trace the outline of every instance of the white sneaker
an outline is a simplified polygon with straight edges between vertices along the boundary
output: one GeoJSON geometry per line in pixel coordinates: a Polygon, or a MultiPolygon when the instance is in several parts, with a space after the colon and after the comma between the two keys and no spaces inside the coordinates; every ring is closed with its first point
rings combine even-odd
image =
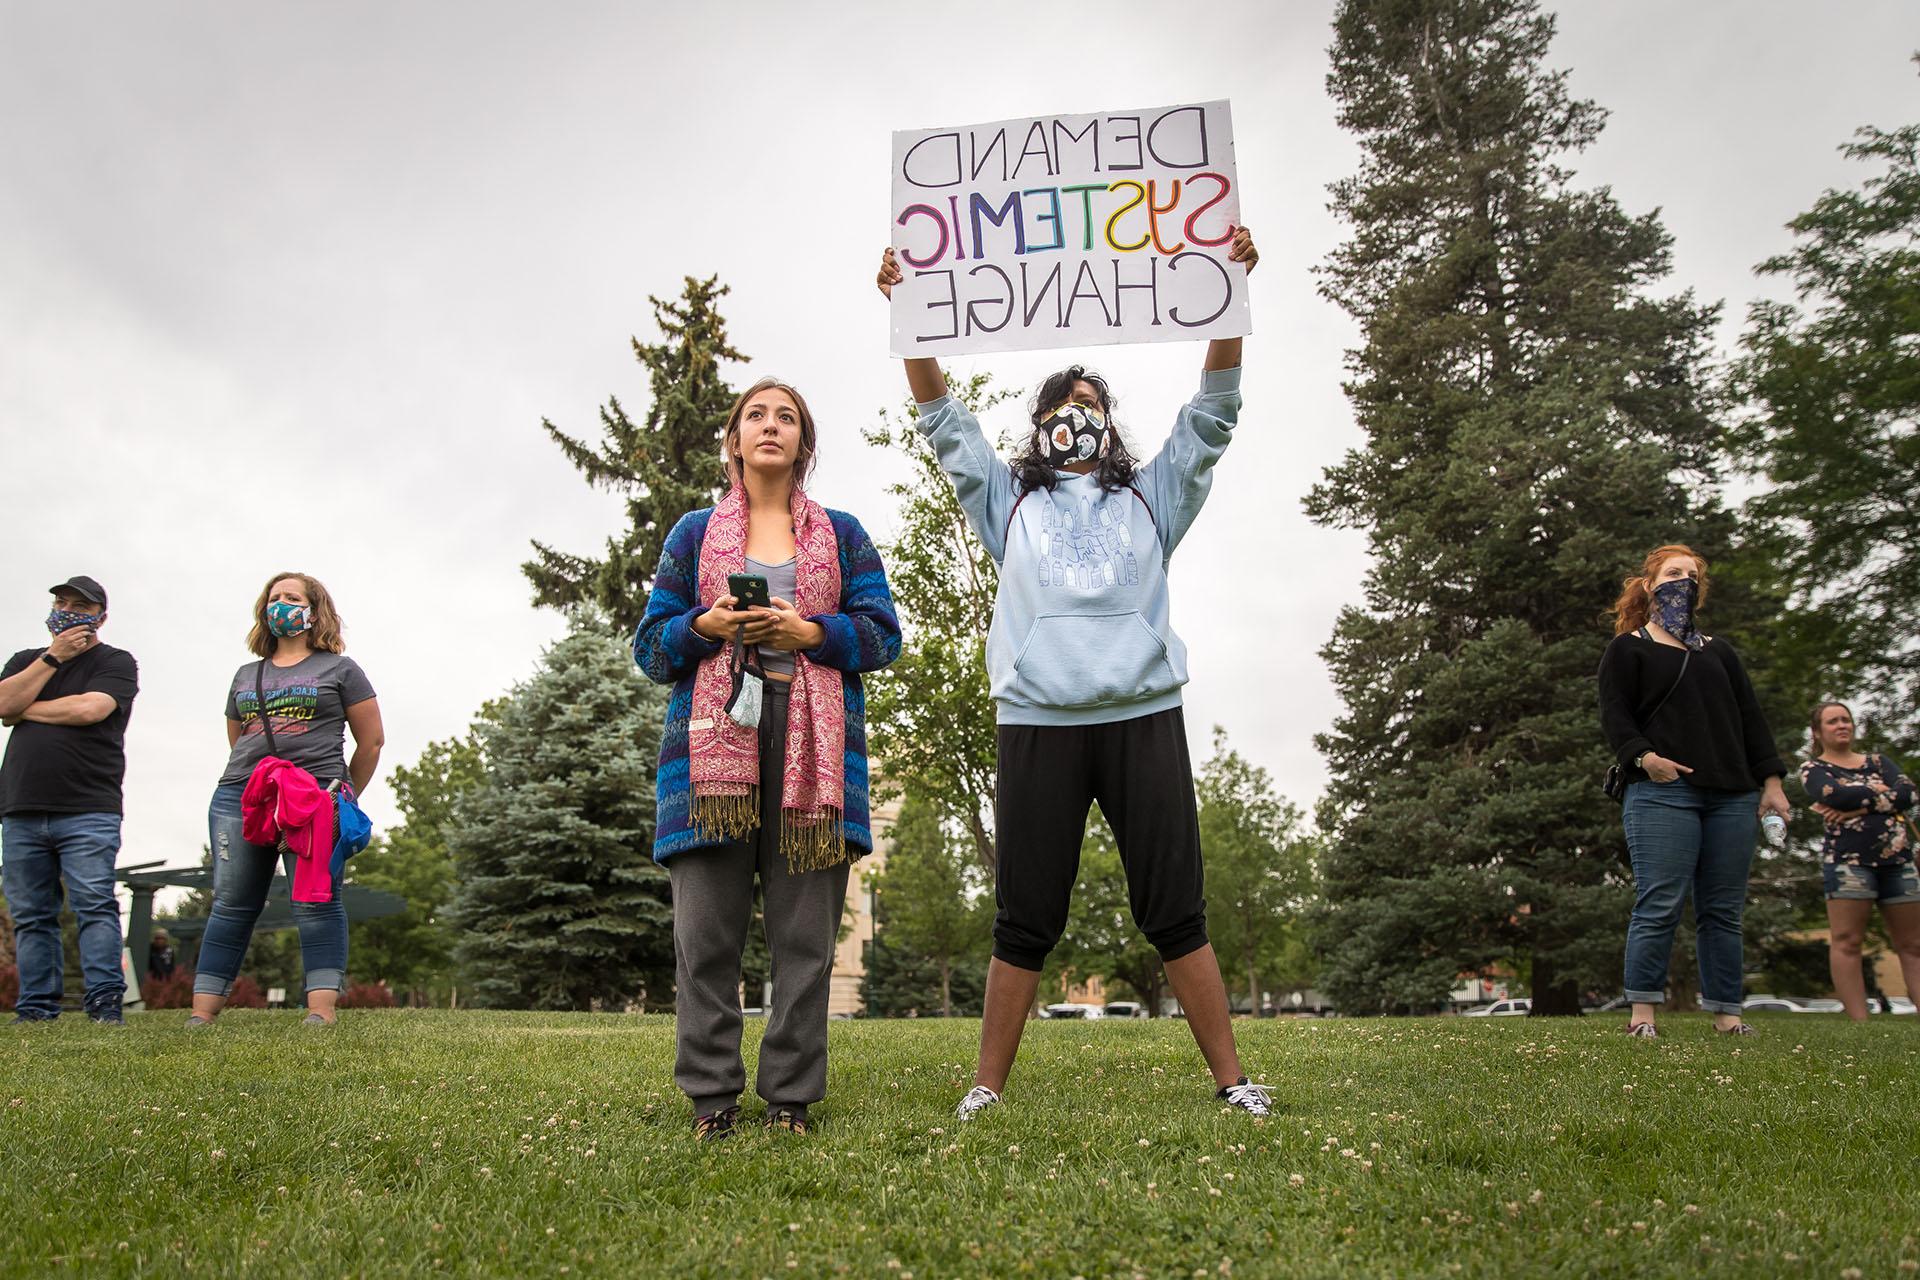
{"type": "Polygon", "coordinates": [[[961,1121],[969,1121],[989,1107],[999,1104],[1001,1099],[999,1094],[983,1085],[975,1085],[960,1102],[956,1110],[957,1118],[961,1121]]]}
{"type": "Polygon", "coordinates": [[[1246,1111],[1251,1115],[1264,1117],[1271,1114],[1272,1106],[1268,1086],[1252,1083],[1244,1075],[1236,1084],[1222,1088],[1216,1092],[1216,1098],[1232,1106],[1246,1111]]]}

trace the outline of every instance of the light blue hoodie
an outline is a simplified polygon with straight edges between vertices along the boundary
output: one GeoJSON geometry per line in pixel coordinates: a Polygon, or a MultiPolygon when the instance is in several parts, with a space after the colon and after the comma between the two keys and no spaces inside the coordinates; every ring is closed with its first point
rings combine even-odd
{"type": "Polygon", "coordinates": [[[1001,571],[987,648],[991,690],[1000,724],[1051,725],[1099,724],[1152,714],[1181,705],[1180,687],[1188,680],[1185,647],[1170,627],[1166,564],[1207,497],[1213,469],[1229,443],[1240,405],[1240,369],[1203,372],[1201,390],[1180,412],[1171,436],[1157,455],[1138,470],[1131,487],[1103,493],[1095,476],[1060,472],[1057,488],[1018,493],[1010,466],[991,449],[974,415],[950,396],[919,405],[918,428],[929,440],[972,526],[1001,571]]]}

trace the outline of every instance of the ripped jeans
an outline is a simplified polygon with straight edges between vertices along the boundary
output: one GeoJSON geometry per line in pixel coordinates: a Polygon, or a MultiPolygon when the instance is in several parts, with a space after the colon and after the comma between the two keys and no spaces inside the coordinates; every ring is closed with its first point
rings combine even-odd
{"type": "MultiPolygon", "coordinates": [[[[227,997],[240,970],[249,943],[268,896],[281,855],[274,846],[249,844],[243,836],[241,801],[243,783],[217,787],[208,812],[213,863],[214,899],[199,953],[194,982],[194,993],[227,997]]],[[[325,903],[291,902],[291,912],[300,936],[306,990],[340,990],[344,985],[348,943],[347,919],[336,882],[331,900],[325,903]]],[[[289,852],[284,859],[290,887],[295,856],[289,852]]]]}

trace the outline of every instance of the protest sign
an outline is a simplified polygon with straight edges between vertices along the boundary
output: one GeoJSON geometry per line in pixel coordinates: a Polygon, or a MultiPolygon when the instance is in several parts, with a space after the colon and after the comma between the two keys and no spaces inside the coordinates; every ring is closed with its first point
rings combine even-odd
{"type": "Polygon", "coordinates": [[[1147,110],[1033,117],[966,127],[893,133],[892,240],[904,278],[891,293],[892,351],[899,356],[935,356],[989,351],[1240,336],[1250,332],[1244,267],[1226,258],[1239,209],[1230,106],[1217,101],[1147,110]]]}

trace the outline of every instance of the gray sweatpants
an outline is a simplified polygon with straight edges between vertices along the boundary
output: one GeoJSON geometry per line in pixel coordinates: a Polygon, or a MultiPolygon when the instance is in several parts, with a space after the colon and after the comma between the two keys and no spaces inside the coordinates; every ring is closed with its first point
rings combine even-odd
{"type": "Polygon", "coordinates": [[[746,1083],[740,1049],[742,1018],[739,996],[743,954],[751,919],[756,874],[762,884],[765,934],[771,957],[773,996],[758,1061],[756,1092],[770,1105],[805,1107],[825,1097],[827,1062],[827,1013],[833,957],[849,874],[849,863],[791,876],[778,846],[788,701],[785,686],[769,681],[760,728],[761,824],[750,838],[679,854],[667,863],[672,889],[676,962],[676,1084],[691,1098],[696,1114],[709,1114],[735,1104],[746,1083]]]}

